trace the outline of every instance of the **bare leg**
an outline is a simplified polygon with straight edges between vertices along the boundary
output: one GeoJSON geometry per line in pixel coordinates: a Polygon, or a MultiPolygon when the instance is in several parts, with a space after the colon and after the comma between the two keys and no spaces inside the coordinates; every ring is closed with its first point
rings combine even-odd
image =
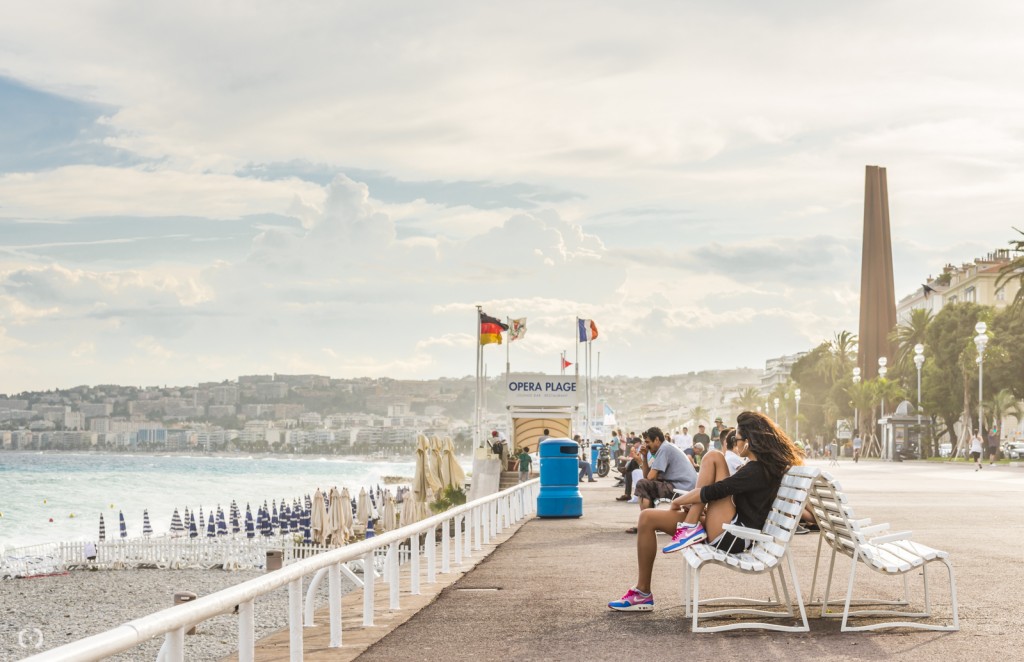
{"type": "MultiPolygon", "coordinates": [[[[714,450],[708,452],[702,460],[696,483],[696,488],[700,488],[722,480],[730,475],[727,462],[723,453],[714,450]]],[[[689,508],[684,521],[690,524],[695,524],[699,521],[704,509],[701,505],[689,508]]]]}
{"type": "Polygon", "coordinates": [[[649,594],[654,561],[658,550],[656,534],[658,530],[671,534],[675,532],[677,524],[682,520],[684,512],[676,510],[647,509],[641,512],[638,519],[637,546],[638,576],[636,588],[642,592],[649,594]]]}

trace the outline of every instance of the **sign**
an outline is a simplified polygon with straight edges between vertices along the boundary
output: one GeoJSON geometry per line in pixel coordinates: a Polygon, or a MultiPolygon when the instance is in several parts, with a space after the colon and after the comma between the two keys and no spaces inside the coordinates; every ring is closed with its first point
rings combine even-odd
{"type": "Polygon", "coordinates": [[[510,374],[506,384],[506,402],[508,406],[574,407],[579,403],[579,394],[575,375],[546,375],[524,374],[510,374]]]}
{"type": "Polygon", "coordinates": [[[844,419],[841,419],[836,422],[836,438],[841,441],[850,440],[852,437],[852,432],[850,422],[844,419]]]}

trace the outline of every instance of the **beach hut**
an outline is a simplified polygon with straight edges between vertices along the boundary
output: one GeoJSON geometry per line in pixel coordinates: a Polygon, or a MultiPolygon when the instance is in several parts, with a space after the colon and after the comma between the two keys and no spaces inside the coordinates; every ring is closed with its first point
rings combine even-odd
{"type": "Polygon", "coordinates": [[[148,511],[148,509],[144,509],[143,520],[143,530],[142,535],[147,538],[152,536],[153,532],[148,511]]]}
{"type": "Polygon", "coordinates": [[[102,512],[99,517],[99,523],[98,542],[105,542],[106,535],[105,524],[102,512]]]}

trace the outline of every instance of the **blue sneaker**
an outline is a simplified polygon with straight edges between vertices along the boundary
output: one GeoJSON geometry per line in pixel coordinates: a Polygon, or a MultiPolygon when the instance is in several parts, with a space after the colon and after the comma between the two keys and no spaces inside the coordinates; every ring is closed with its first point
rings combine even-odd
{"type": "Polygon", "coordinates": [[[702,524],[698,523],[697,525],[691,527],[680,525],[677,528],[671,542],[662,549],[662,553],[671,553],[705,540],[707,537],[705,530],[702,524]]]}
{"type": "Polygon", "coordinates": [[[654,608],[653,594],[644,594],[638,591],[634,588],[630,588],[627,592],[621,599],[608,603],[609,608],[619,611],[652,611],[654,608]]]}

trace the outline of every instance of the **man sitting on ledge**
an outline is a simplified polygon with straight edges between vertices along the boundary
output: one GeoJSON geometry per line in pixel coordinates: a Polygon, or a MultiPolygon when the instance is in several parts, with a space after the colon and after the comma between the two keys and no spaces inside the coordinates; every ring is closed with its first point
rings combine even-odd
{"type": "MultiPolygon", "coordinates": [[[[676,489],[687,491],[692,490],[696,484],[697,472],[685,454],[672,444],[666,442],[663,432],[657,427],[652,427],[643,434],[646,440],[633,455],[640,467],[645,478],[639,480],[635,486],[635,493],[638,498],[641,511],[653,507],[659,499],[674,499],[676,489]],[[648,449],[653,455],[653,462],[648,460],[648,449]]],[[[637,527],[627,528],[627,533],[637,533],[637,527]]]]}

